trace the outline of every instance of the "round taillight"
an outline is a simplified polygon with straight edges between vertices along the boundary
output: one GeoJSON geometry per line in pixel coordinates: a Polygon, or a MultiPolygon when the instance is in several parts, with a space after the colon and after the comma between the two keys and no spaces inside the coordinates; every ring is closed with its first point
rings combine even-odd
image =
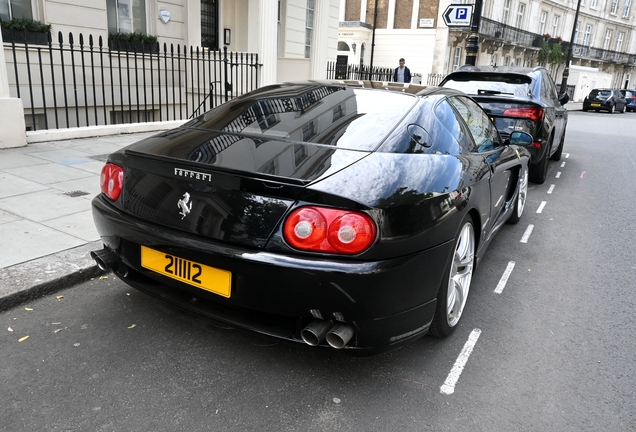
{"type": "Polygon", "coordinates": [[[283,227],[284,238],[293,248],[301,250],[345,254],[358,254],[369,248],[375,239],[376,233],[376,227],[374,222],[367,214],[345,210],[311,206],[295,209],[286,220],[283,227]]]}
{"type": "Polygon", "coordinates": [[[357,253],[368,248],[375,239],[375,225],[369,216],[359,213],[347,213],[338,217],[329,225],[328,234],[328,238],[329,242],[334,249],[343,253],[357,253]]]}
{"type": "Polygon", "coordinates": [[[122,191],[123,187],[124,174],[123,169],[119,166],[108,162],[102,169],[100,179],[100,184],[101,190],[107,197],[113,201],[116,201],[119,197],[122,191]]]}
{"type": "Polygon", "coordinates": [[[323,215],[318,211],[309,207],[304,207],[294,211],[287,220],[284,227],[284,235],[288,242],[294,247],[301,249],[308,247],[314,247],[318,245],[325,239],[327,224],[323,215]]]}

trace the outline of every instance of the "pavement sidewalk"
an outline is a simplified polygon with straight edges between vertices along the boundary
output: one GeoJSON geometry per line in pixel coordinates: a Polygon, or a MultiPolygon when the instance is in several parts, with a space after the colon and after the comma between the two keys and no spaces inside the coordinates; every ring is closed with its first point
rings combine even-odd
{"type": "MultiPolygon", "coordinates": [[[[102,274],[90,257],[90,252],[103,247],[93,223],[90,201],[100,192],[99,177],[107,154],[158,132],[148,132],[44,142],[13,149],[0,149],[0,239],[2,239],[0,253],[0,312],[28,300],[66,288],[102,274]]],[[[565,106],[571,111],[581,110],[582,103],[569,103],[565,106]]]]}
{"type": "Polygon", "coordinates": [[[0,259],[0,311],[42,295],[48,294],[91,278],[101,273],[88,254],[93,250],[101,249],[102,245],[92,220],[91,201],[100,191],[99,176],[108,154],[157,132],[148,132],[54,141],[32,144],[20,148],[0,149],[0,236],[1,240],[0,259]]]}

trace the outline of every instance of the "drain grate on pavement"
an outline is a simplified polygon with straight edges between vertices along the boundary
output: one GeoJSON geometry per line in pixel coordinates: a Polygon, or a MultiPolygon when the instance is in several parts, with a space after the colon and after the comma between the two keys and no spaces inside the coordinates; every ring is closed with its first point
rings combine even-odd
{"type": "Polygon", "coordinates": [[[74,190],[76,191],[71,191],[63,193],[63,195],[66,195],[72,197],[77,197],[89,195],[91,193],[79,190],[74,190]]]}

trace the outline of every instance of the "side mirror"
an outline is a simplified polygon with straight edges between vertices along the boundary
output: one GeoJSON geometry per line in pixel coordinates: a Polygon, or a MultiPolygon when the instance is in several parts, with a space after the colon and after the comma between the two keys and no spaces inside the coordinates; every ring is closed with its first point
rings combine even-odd
{"type": "Polygon", "coordinates": [[[532,144],[533,140],[532,136],[524,132],[518,131],[514,131],[510,136],[508,140],[507,140],[509,144],[513,145],[524,146],[526,147],[532,144]]]}
{"type": "Polygon", "coordinates": [[[561,105],[565,105],[569,101],[569,97],[568,93],[564,93],[559,97],[559,101],[561,105]]]}

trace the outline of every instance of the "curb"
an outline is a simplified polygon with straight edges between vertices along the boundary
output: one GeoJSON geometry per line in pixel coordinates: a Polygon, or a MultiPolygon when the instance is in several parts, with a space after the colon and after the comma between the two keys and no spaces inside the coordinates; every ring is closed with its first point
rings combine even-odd
{"type": "Polygon", "coordinates": [[[42,296],[48,295],[73,286],[105,273],[98,268],[90,256],[91,251],[100,249],[104,246],[101,241],[95,241],[82,246],[60,252],[23,263],[0,269],[0,312],[42,296]]]}

